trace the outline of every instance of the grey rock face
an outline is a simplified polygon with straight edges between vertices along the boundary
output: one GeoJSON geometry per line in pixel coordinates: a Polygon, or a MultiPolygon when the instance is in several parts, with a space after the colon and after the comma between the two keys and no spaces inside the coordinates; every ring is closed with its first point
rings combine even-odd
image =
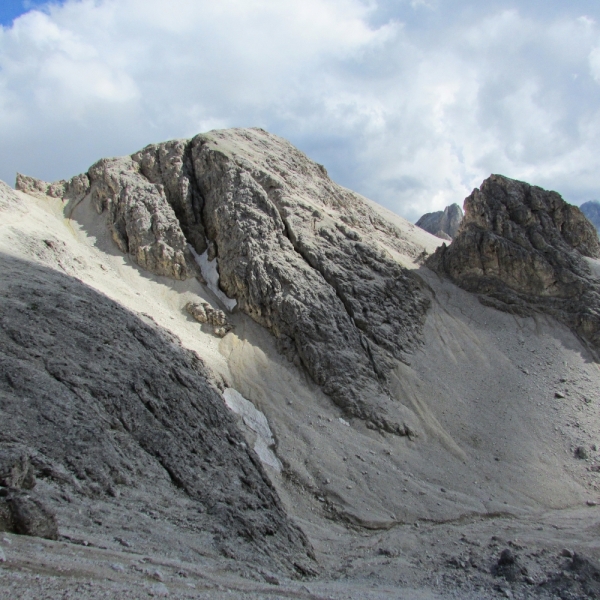
{"type": "Polygon", "coordinates": [[[581,211],[586,217],[594,226],[600,234],[600,201],[589,201],[584,203],[580,207],[581,211]]]}
{"type": "MultiPolygon", "coordinates": [[[[309,563],[310,547],[303,534],[289,521],[257,457],[248,449],[217,388],[209,382],[209,373],[195,354],[183,349],[173,336],[142,320],[96,291],[65,275],[2,255],[0,275],[0,442],[3,478],[24,483],[29,467],[19,458],[25,451],[35,469],[39,489],[49,489],[50,483],[63,491],[51,500],[56,509],[66,495],[112,502],[119,496],[119,511],[128,512],[132,489],[150,499],[172,488],[196,504],[200,530],[212,534],[215,544],[225,555],[294,572],[309,563]]],[[[10,490],[0,515],[24,526],[30,534],[41,535],[39,495],[10,490]]]]}
{"type": "Polygon", "coordinates": [[[429,258],[427,265],[438,273],[447,275],[457,284],[467,290],[482,294],[482,300],[501,309],[527,314],[534,310],[547,312],[567,324],[595,347],[600,347],[600,287],[583,257],[599,258],[600,248],[596,231],[577,207],[569,205],[556,193],[498,175],[492,175],[465,200],[465,216],[459,233],[450,246],[443,245],[429,258]]]}
{"type": "MultiPolygon", "coordinates": [[[[281,352],[303,367],[345,413],[365,420],[373,426],[403,435],[411,433],[411,426],[399,417],[386,389],[386,376],[396,360],[405,360],[418,343],[429,300],[418,277],[397,264],[377,242],[379,238],[398,251],[417,257],[424,249],[411,246],[394,226],[380,218],[361,197],[334,184],[323,169],[283,139],[255,129],[218,131],[186,140],[149,146],[130,157],[101,160],[88,170],[89,190],[98,212],[107,211],[113,238],[123,252],[129,252],[140,266],[160,274],[182,279],[193,274],[186,243],[199,253],[209,249],[209,258],[217,257],[221,291],[238,301],[237,307],[274,334],[281,352]]],[[[21,178],[22,189],[45,185],[27,183],[21,178]]]]}
{"type": "MultiPolygon", "coordinates": [[[[165,186],[153,183],[140,173],[140,164],[129,157],[100,160],[91,167],[87,174],[77,176],[68,181],[49,183],[18,174],[16,184],[18,190],[42,197],[48,196],[77,201],[89,194],[98,213],[106,212],[112,238],[123,253],[129,254],[137,264],[155,274],[183,280],[198,273],[187,246],[187,241],[175,212],[166,196],[165,186]]],[[[175,180],[176,160],[171,160],[170,183],[175,180]]],[[[196,234],[192,227],[190,235],[196,234]]]]}
{"type": "Polygon", "coordinates": [[[332,183],[322,169],[285,141],[260,131],[224,131],[194,138],[192,150],[196,179],[205,203],[204,215],[206,231],[217,248],[221,286],[228,295],[237,299],[239,308],[277,336],[280,349],[292,360],[298,358],[315,381],[349,414],[366,420],[375,426],[400,434],[410,433],[405,423],[395,422],[390,416],[384,378],[394,358],[401,359],[416,345],[429,301],[423,292],[419,280],[388,257],[368,239],[369,230],[374,228],[368,208],[358,197],[332,183]]]}
{"type": "Polygon", "coordinates": [[[442,239],[451,240],[456,236],[463,218],[463,212],[458,204],[453,204],[444,208],[444,211],[438,211],[424,214],[416,223],[417,226],[442,239]]]}
{"type": "Polygon", "coordinates": [[[203,198],[199,193],[194,181],[191,153],[191,146],[187,140],[175,140],[161,144],[148,146],[132,156],[132,160],[139,165],[141,174],[154,184],[159,186],[163,186],[165,195],[177,218],[182,231],[188,243],[192,245],[198,254],[202,254],[207,248],[207,242],[202,220],[203,198]]]}
{"type": "Polygon", "coordinates": [[[17,173],[16,180],[16,189],[34,196],[43,197],[47,196],[64,199],[81,199],[88,193],[90,183],[86,174],[79,175],[74,177],[69,181],[63,180],[51,183],[47,182],[17,173]]]}
{"type": "Polygon", "coordinates": [[[122,252],[129,253],[140,266],[158,275],[168,276],[177,279],[185,279],[194,273],[193,263],[187,247],[187,243],[178,220],[165,195],[165,187],[152,183],[140,173],[139,164],[130,157],[111,159],[103,159],[92,166],[88,172],[92,201],[98,213],[108,212],[111,232],[113,239],[122,252]]]}

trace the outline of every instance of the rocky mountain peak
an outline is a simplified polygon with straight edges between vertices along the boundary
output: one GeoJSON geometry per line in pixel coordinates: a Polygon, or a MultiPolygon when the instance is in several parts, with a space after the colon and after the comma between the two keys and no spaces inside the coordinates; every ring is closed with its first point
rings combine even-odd
{"type": "Polygon", "coordinates": [[[463,212],[459,205],[455,203],[448,206],[442,211],[424,214],[416,223],[417,226],[442,239],[451,240],[456,236],[463,218],[463,212]]]}
{"type": "Polygon", "coordinates": [[[600,231],[600,202],[596,200],[592,200],[581,204],[580,209],[582,212],[594,226],[599,233],[600,231]]]}
{"type": "Polygon", "coordinates": [[[459,233],[450,246],[443,245],[429,258],[427,265],[438,273],[446,275],[464,289],[481,294],[483,300],[505,310],[523,313],[539,310],[549,313],[566,323],[596,347],[600,347],[600,304],[598,300],[599,283],[584,257],[600,258],[600,247],[595,229],[578,208],[565,202],[558,193],[550,191],[499,175],[492,175],[464,201],[465,214],[459,233]]]}
{"type": "Polygon", "coordinates": [[[362,197],[333,183],[324,168],[311,160],[285,140],[259,129],[230,129],[149,146],[131,156],[99,160],[85,173],[68,182],[47,183],[20,176],[16,182],[19,190],[68,197],[75,203],[89,193],[97,212],[106,215],[112,238],[122,252],[129,254],[138,265],[154,273],[181,280],[200,273],[196,258],[209,251],[218,266],[218,293],[224,293],[242,311],[273,334],[283,355],[305,368],[308,374],[349,415],[363,419],[372,426],[403,435],[415,433],[406,414],[391,402],[385,380],[396,361],[404,361],[419,343],[421,330],[430,300],[418,276],[398,264],[389,252],[400,252],[416,259],[424,250],[408,240],[400,230],[377,214],[362,197]]]}

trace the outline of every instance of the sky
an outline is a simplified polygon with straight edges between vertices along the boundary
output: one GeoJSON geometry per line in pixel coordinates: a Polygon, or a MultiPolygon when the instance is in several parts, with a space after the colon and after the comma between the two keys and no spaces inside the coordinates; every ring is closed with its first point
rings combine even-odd
{"type": "Polygon", "coordinates": [[[99,158],[133,153],[147,144],[226,127],[260,127],[284,137],[326,168],[335,181],[368,197],[411,220],[455,202],[460,203],[493,172],[559,191],[573,205],[600,197],[600,3],[596,0],[321,0],[69,0],[58,2],[2,0],[0,7],[0,179],[13,185],[16,171],[51,181],[83,173],[99,158]]]}

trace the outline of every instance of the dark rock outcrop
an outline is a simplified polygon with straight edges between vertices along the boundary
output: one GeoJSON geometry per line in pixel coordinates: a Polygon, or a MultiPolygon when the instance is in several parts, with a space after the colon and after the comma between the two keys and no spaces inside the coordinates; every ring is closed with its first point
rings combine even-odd
{"type": "MultiPolygon", "coordinates": [[[[113,238],[123,252],[129,252],[139,265],[155,273],[182,279],[193,274],[194,263],[186,248],[187,243],[199,254],[208,248],[217,259],[221,290],[237,301],[237,307],[275,335],[280,351],[302,366],[346,414],[366,420],[370,425],[403,435],[412,431],[386,390],[386,376],[397,360],[405,360],[418,343],[429,301],[420,279],[397,263],[378,243],[380,239],[393,249],[416,258],[424,250],[408,243],[398,229],[378,216],[361,197],[332,183],[323,167],[311,161],[289,143],[260,129],[216,131],[187,140],[149,146],[130,157],[101,160],[89,169],[87,176],[92,201],[99,212],[106,212],[113,238]]],[[[16,182],[23,189],[71,189],[73,183],[27,184],[16,182]]]]}
{"type": "Polygon", "coordinates": [[[424,214],[416,223],[417,226],[442,239],[451,240],[456,236],[463,218],[463,212],[458,204],[453,204],[444,208],[444,211],[438,211],[424,214]]]}
{"type": "Polygon", "coordinates": [[[310,571],[310,547],[304,535],[288,519],[278,497],[255,454],[250,451],[204,365],[195,354],[182,348],[177,339],[77,280],[51,270],[7,256],[0,256],[0,478],[5,491],[0,507],[0,518],[14,531],[53,538],[52,520],[38,495],[19,489],[32,486],[32,464],[38,481],[35,490],[53,489],[48,482],[62,490],[52,498],[55,505],[75,497],[113,503],[119,498],[117,511],[127,521],[128,510],[137,513],[136,497],[142,497],[153,503],[157,496],[178,493],[195,507],[196,529],[213,536],[216,547],[228,556],[290,571],[310,571]]]}
{"type": "Polygon", "coordinates": [[[6,489],[0,488],[0,531],[6,531],[22,535],[34,536],[54,540],[58,539],[59,533],[55,515],[53,511],[48,508],[41,498],[32,492],[27,492],[17,489],[6,489]]]}
{"type": "Polygon", "coordinates": [[[566,324],[594,346],[600,349],[600,282],[592,273],[584,257],[600,258],[600,247],[596,231],[577,207],[567,204],[557,193],[498,175],[492,175],[465,200],[465,216],[458,235],[448,247],[444,244],[427,260],[427,266],[439,273],[447,276],[458,285],[469,291],[480,294],[482,301],[501,309],[528,315],[535,310],[548,313],[566,324]]]}
{"type": "Polygon", "coordinates": [[[600,202],[596,200],[597,201],[590,201],[583,203],[580,207],[581,212],[585,215],[587,219],[591,222],[600,234],[600,202]]]}

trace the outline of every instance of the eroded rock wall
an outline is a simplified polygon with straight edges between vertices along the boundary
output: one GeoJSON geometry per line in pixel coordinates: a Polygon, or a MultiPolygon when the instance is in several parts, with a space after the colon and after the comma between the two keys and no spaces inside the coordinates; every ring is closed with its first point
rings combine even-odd
{"type": "Polygon", "coordinates": [[[428,259],[427,265],[435,271],[447,276],[464,289],[481,295],[482,300],[499,308],[525,314],[538,310],[552,315],[568,325],[596,348],[600,348],[600,286],[583,257],[600,258],[600,247],[595,229],[577,207],[568,204],[557,193],[498,175],[492,175],[465,200],[465,216],[458,235],[449,246],[443,245],[428,259]]]}
{"type": "MultiPolygon", "coordinates": [[[[224,130],[147,147],[130,157],[104,159],[92,166],[85,177],[93,204],[100,213],[105,211],[114,242],[141,266],[157,274],[182,279],[198,273],[187,244],[199,255],[206,250],[217,259],[221,288],[240,309],[275,335],[280,351],[306,371],[347,414],[366,420],[370,425],[403,435],[412,433],[413,427],[399,414],[387,390],[387,375],[397,360],[406,361],[418,343],[429,300],[420,278],[398,264],[383,246],[415,259],[424,251],[407,240],[400,230],[380,217],[361,197],[331,182],[324,168],[312,161],[286,141],[259,129],[224,130]]],[[[24,190],[55,195],[74,186],[70,181],[48,184],[21,177],[17,184],[24,190]]]]}

